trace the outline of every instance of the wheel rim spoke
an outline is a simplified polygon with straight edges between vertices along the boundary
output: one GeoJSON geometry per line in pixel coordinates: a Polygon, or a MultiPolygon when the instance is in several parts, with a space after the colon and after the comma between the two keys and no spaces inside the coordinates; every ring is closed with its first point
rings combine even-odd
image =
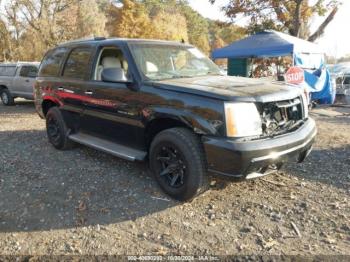
{"type": "Polygon", "coordinates": [[[180,175],[178,173],[174,175],[173,176],[170,183],[171,186],[174,186],[178,179],[180,175]]]}
{"type": "Polygon", "coordinates": [[[160,176],[164,176],[170,173],[171,171],[169,166],[163,170],[160,174],[160,176]]]}
{"type": "Polygon", "coordinates": [[[167,153],[170,158],[176,158],[177,156],[169,147],[166,147],[162,149],[167,153]]]}
{"type": "Polygon", "coordinates": [[[160,169],[159,174],[170,187],[177,188],[181,187],[184,183],[186,165],[181,153],[181,152],[171,145],[167,145],[162,147],[159,151],[158,155],[156,158],[160,165],[160,169]]]}
{"type": "Polygon", "coordinates": [[[50,119],[48,123],[48,133],[52,141],[57,142],[59,140],[60,136],[59,131],[59,127],[57,121],[54,119],[50,119]]]}
{"type": "Polygon", "coordinates": [[[167,156],[159,156],[157,159],[157,160],[162,162],[167,163],[169,162],[171,158],[167,156]]]}

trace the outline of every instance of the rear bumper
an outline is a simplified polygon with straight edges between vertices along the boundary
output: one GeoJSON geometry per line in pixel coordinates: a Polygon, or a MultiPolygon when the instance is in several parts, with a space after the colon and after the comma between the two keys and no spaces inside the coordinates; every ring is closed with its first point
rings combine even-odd
{"type": "Polygon", "coordinates": [[[267,174],[272,170],[277,169],[285,162],[302,162],[310,152],[317,132],[316,124],[310,117],[299,129],[291,133],[272,138],[268,138],[259,140],[240,142],[234,139],[211,137],[207,136],[203,137],[204,146],[208,163],[208,170],[212,173],[243,179],[248,179],[267,174]]]}

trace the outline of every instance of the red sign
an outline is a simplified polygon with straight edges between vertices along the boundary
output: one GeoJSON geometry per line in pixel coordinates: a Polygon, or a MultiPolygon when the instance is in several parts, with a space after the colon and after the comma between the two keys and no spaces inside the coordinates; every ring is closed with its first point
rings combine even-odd
{"type": "Polygon", "coordinates": [[[303,81],[304,83],[304,71],[302,68],[298,67],[292,67],[286,72],[285,77],[285,79],[287,83],[294,84],[301,84],[303,81]]]}

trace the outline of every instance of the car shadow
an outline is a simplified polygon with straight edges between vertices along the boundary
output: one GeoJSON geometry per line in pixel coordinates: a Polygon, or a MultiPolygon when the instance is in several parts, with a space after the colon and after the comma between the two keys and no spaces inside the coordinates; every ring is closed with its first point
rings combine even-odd
{"type": "Polygon", "coordinates": [[[45,131],[32,130],[28,131],[0,132],[0,194],[0,232],[33,231],[69,228],[80,226],[99,225],[117,223],[128,220],[134,220],[166,209],[179,204],[163,194],[151,176],[146,163],[131,163],[83,146],[77,146],[74,150],[64,151],[55,150],[47,141],[45,131]]]}
{"type": "Polygon", "coordinates": [[[7,116],[5,115],[28,114],[33,114],[35,113],[35,109],[34,102],[30,100],[29,100],[20,99],[15,101],[15,105],[11,106],[7,106],[3,105],[0,101],[0,116],[2,115],[7,116]]]}

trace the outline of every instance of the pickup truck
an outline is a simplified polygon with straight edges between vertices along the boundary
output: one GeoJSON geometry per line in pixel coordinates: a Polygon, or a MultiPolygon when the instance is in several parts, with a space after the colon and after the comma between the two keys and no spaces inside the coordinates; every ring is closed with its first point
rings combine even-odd
{"type": "Polygon", "coordinates": [[[14,105],[15,101],[13,100],[18,97],[33,100],[33,85],[38,71],[39,63],[35,62],[32,63],[23,62],[19,63],[6,63],[0,64],[0,96],[3,104],[7,106],[14,105]]]}
{"type": "MultiPolygon", "coordinates": [[[[46,125],[48,140],[56,149],[63,150],[71,148],[76,142],[130,161],[149,161],[150,168],[161,188],[170,196],[181,201],[188,201],[206,190],[208,186],[207,174],[226,176],[235,179],[251,179],[270,174],[280,169],[285,162],[302,162],[311,151],[317,129],[314,121],[309,117],[307,100],[304,93],[298,88],[281,83],[243,78],[224,76],[218,67],[197,49],[192,45],[164,41],[131,39],[96,39],[68,42],[48,51],[41,63],[34,89],[36,111],[41,117],[46,119],[46,125]]],[[[64,166],[57,166],[61,171],[64,166]]]]}

